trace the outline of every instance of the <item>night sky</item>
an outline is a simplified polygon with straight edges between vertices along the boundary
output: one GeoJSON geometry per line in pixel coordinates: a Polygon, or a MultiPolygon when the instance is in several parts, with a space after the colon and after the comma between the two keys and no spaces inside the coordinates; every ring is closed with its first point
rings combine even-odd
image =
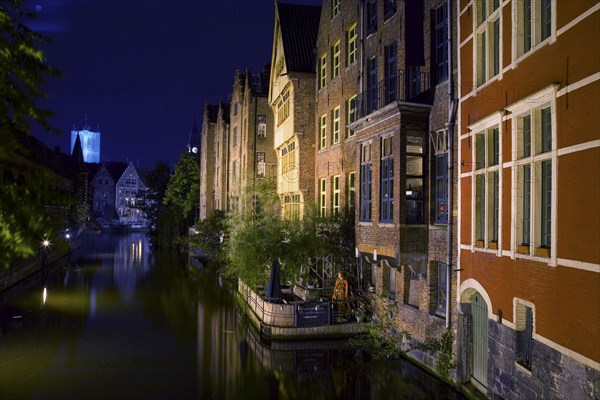
{"type": "MultiPolygon", "coordinates": [[[[187,145],[188,137],[195,116],[200,130],[204,102],[229,101],[235,69],[258,72],[271,57],[274,19],[274,0],[119,1],[85,0],[67,1],[50,1],[26,2],[26,8],[37,12],[38,18],[29,23],[30,28],[52,38],[52,44],[43,45],[49,64],[62,70],[62,77],[50,79],[45,89],[50,99],[39,103],[55,113],[50,123],[62,131],[61,137],[56,137],[35,126],[34,134],[51,147],[58,146],[66,153],[70,147],[70,131],[74,124],[80,129],[86,118],[93,131],[98,126],[101,133],[101,161],[136,161],[140,167],[152,167],[159,159],[173,164],[187,145]]],[[[320,0],[288,0],[287,3],[321,5],[320,0]]]]}

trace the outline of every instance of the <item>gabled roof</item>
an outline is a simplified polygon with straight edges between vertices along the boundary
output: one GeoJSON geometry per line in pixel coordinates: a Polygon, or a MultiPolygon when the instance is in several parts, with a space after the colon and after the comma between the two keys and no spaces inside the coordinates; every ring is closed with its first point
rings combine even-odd
{"type": "Polygon", "coordinates": [[[282,37],[287,70],[289,72],[315,72],[315,50],[319,27],[321,6],[312,6],[292,4],[288,4],[277,2],[277,9],[282,37]]]}
{"type": "Polygon", "coordinates": [[[127,163],[123,162],[106,162],[108,163],[104,163],[104,164],[112,178],[115,183],[120,179],[126,169],[128,165],[127,163]]]}

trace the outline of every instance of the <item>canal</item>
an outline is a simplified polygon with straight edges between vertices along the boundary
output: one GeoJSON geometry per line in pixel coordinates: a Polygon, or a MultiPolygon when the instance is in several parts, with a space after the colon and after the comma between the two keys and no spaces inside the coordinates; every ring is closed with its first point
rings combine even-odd
{"type": "Polygon", "coordinates": [[[383,362],[372,360],[365,352],[347,349],[342,341],[279,343],[263,344],[238,312],[233,288],[214,271],[196,267],[186,257],[169,253],[152,254],[143,233],[117,234],[90,234],[82,238],[81,246],[72,256],[69,264],[57,265],[46,274],[39,273],[0,295],[0,398],[65,399],[143,399],[164,398],[239,399],[463,399],[462,395],[449,386],[406,361],[383,362]]]}

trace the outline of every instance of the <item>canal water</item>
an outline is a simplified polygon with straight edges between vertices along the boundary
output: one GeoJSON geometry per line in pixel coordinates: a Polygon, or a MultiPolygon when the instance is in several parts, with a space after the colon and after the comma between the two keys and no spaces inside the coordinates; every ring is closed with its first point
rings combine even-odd
{"type": "Polygon", "coordinates": [[[365,352],[347,349],[342,341],[279,343],[264,344],[237,310],[234,289],[212,270],[196,266],[188,258],[170,253],[152,253],[143,233],[117,234],[91,234],[84,235],[80,248],[73,253],[69,264],[55,266],[46,274],[40,273],[0,295],[0,399],[65,399],[188,399],[460,399],[464,398],[452,388],[406,361],[383,362],[372,360],[365,352]]]}

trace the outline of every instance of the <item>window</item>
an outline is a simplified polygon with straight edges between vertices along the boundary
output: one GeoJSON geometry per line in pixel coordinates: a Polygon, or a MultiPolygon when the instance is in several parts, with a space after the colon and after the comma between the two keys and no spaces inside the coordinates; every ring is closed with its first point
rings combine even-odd
{"type": "Polygon", "coordinates": [[[233,147],[235,147],[237,146],[238,138],[238,133],[237,126],[235,127],[233,127],[233,147]]]}
{"type": "Polygon", "coordinates": [[[348,174],[346,187],[347,189],[347,205],[348,209],[353,213],[355,207],[356,193],[356,172],[351,172],[348,174]]]}
{"type": "Polygon", "coordinates": [[[288,118],[289,114],[289,89],[282,94],[282,95],[278,103],[277,118],[278,122],[278,126],[280,125],[288,118]]]}
{"type": "Polygon", "coordinates": [[[389,136],[381,138],[381,164],[380,203],[380,222],[389,223],[393,223],[393,192],[394,188],[393,165],[393,148],[392,144],[393,136],[389,136]]]}
{"type": "Polygon", "coordinates": [[[437,291],[436,302],[436,314],[446,315],[446,297],[447,285],[446,264],[441,262],[437,262],[437,283],[436,287],[437,291]]]}
{"type": "Polygon", "coordinates": [[[377,29],[377,0],[371,0],[366,3],[367,34],[373,34],[377,29]]]}
{"type": "Polygon", "coordinates": [[[425,197],[423,183],[423,168],[424,148],[423,144],[424,140],[422,134],[417,132],[408,132],[406,136],[406,222],[410,224],[422,224],[424,219],[423,208],[423,202],[425,197]]]}
{"type": "Polygon", "coordinates": [[[258,125],[258,129],[257,136],[260,138],[265,138],[267,134],[267,128],[266,115],[262,115],[260,113],[257,117],[258,125]]]}
{"type": "Polygon", "coordinates": [[[367,91],[367,113],[371,113],[377,109],[378,99],[378,81],[377,60],[376,56],[368,60],[367,65],[368,74],[367,91]]]}
{"type": "Polygon", "coordinates": [[[319,214],[322,218],[326,216],[326,180],[327,179],[324,178],[320,179],[319,190],[319,214]]]}
{"type": "Polygon", "coordinates": [[[553,131],[551,107],[547,106],[529,111],[517,117],[516,130],[516,137],[517,147],[515,165],[516,170],[517,228],[517,245],[518,252],[526,254],[535,254],[539,256],[549,256],[552,243],[552,229],[553,167],[555,163],[552,152],[553,131]]]}
{"type": "Polygon", "coordinates": [[[319,149],[324,149],[326,146],[326,132],[327,128],[326,123],[326,114],[323,114],[320,118],[319,140],[319,149]]]}
{"type": "Polygon", "coordinates": [[[347,45],[346,52],[347,56],[346,65],[348,66],[356,61],[357,47],[357,25],[355,22],[348,30],[346,33],[346,41],[347,45]]]}
{"type": "Polygon", "coordinates": [[[394,42],[385,48],[385,83],[386,105],[393,101],[397,100],[397,51],[396,42],[394,42]]]}
{"type": "Polygon", "coordinates": [[[234,116],[237,116],[238,112],[238,102],[234,102],[233,108],[234,114],[234,116]]]}
{"type": "Polygon", "coordinates": [[[475,59],[476,64],[475,68],[476,74],[476,81],[478,86],[483,84],[493,77],[499,74],[500,70],[500,26],[501,10],[499,6],[499,0],[478,0],[477,5],[476,34],[476,44],[474,48],[476,54],[475,59]]]}
{"type": "Polygon", "coordinates": [[[372,147],[372,142],[362,144],[361,148],[361,152],[360,189],[360,221],[371,221],[371,193],[372,185],[371,181],[372,177],[372,169],[371,171],[372,163],[371,155],[372,147]]]}
{"type": "Polygon", "coordinates": [[[534,311],[532,306],[526,305],[520,301],[516,301],[515,307],[516,333],[516,358],[518,363],[528,369],[531,369],[533,343],[534,321],[534,311]]]}
{"type": "Polygon", "coordinates": [[[386,19],[386,20],[395,14],[396,10],[396,0],[384,0],[384,19],[386,19]]]}
{"type": "Polygon", "coordinates": [[[296,168],[296,153],[295,148],[296,150],[295,142],[291,142],[281,150],[282,162],[282,174],[284,175],[291,172],[294,172],[296,168]]]}
{"type": "Polygon", "coordinates": [[[332,3],[332,17],[335,17],[340,11],[340,0],[333,0],[332,3]]]}
{"type": "Polygon", "coordinates": [[[337,175],[333,177],[332,182],[332,211],[333,215],[335,215],[339,214],[340,206],[340,175],[337,175]]]}
{"type": "Polygon", "coordinates": [[[337,106],[332,112],[332,144],[338,144],[340,141],[340,106],[337,106]]]}
{"type": "Polygon", "coordinates": [[[516,58],[528,52],[533,48],[551,36],[552,30],[552,0],[518,0],[513,2],[513,10],[514,20],[518,22],[514,26],[515,34],[516,58]]]}
{"type": "Polygon", "coordinates": [[[327,55],[325,54],[321,56],[319,63],[319,81],[318,79],[319,84],[318,88],[321,89],[325,87],[326,81],[326,75],[327,63],[326,58],[327,60],[327,55]]]}
{"type": "Polygon", "coordinates": [[[357,109],[357,94],[348,99],[346,106],[346,138],[354,136],[355,132],[350,129],[349,126],[352,123],[356,121],[357,109]]]}
{"type": "Polygon", "coordinates": [[[340,46],[340,42],[339,40],[333,45],[332,50],[332,78],[339,76],[340,72],[340,61],[341,53],[340,46]]]}
{"type": "Polygon", "coordinates": [[[232,179],[235,184],[237,181],[237,160],[234,160],[232,166],[232,179]]]}
{"type": "Polygon", "coordinates": [[[437,83],[445,81],[448,77],[448,46],[447,41],[448,37],[447,32],[448,27],[447,20],[447,2],[445,2],[435,10],[434,44],[435,48],[435,67],[436,79],[437,83]]]}
{"type": "Polygon", "coordinates": [[[291,195],[285,195],[284,200],[283,213],[285,218],[289,220],[298,220],[300,216],[300,208],[301,202],[299,194],[293,194],[291,195]]]}
{"type": "Polygon", "coordinates": [[[499,165],[500,157],[500,146],[499,127],[496,125],[480,132],[475,135],[474,157],[475,161],[475,206],[474,210],[475,232],[475,239],[477,247],[487,247],[493,249],[498,249],[499,227],[499,221],[500,187],[499,182],[501,169],[499,165]]]}
{"type": "Polygon", "coordinates": [[[257,175],[261,177],[264,177],[266,173],[266,169],[265,154],[264,152],[257,152],[256,154],[257,168],[257,175]]]}
{"type": "Polygon", "coordinates": [[[446,224],[448,221],[448,209],[447,211],[448,203],[447,191],[448,185],[448,177],[447,173],[448,169],[448,153],[440,153],[435,156],[435,224],[446,224]]]}

